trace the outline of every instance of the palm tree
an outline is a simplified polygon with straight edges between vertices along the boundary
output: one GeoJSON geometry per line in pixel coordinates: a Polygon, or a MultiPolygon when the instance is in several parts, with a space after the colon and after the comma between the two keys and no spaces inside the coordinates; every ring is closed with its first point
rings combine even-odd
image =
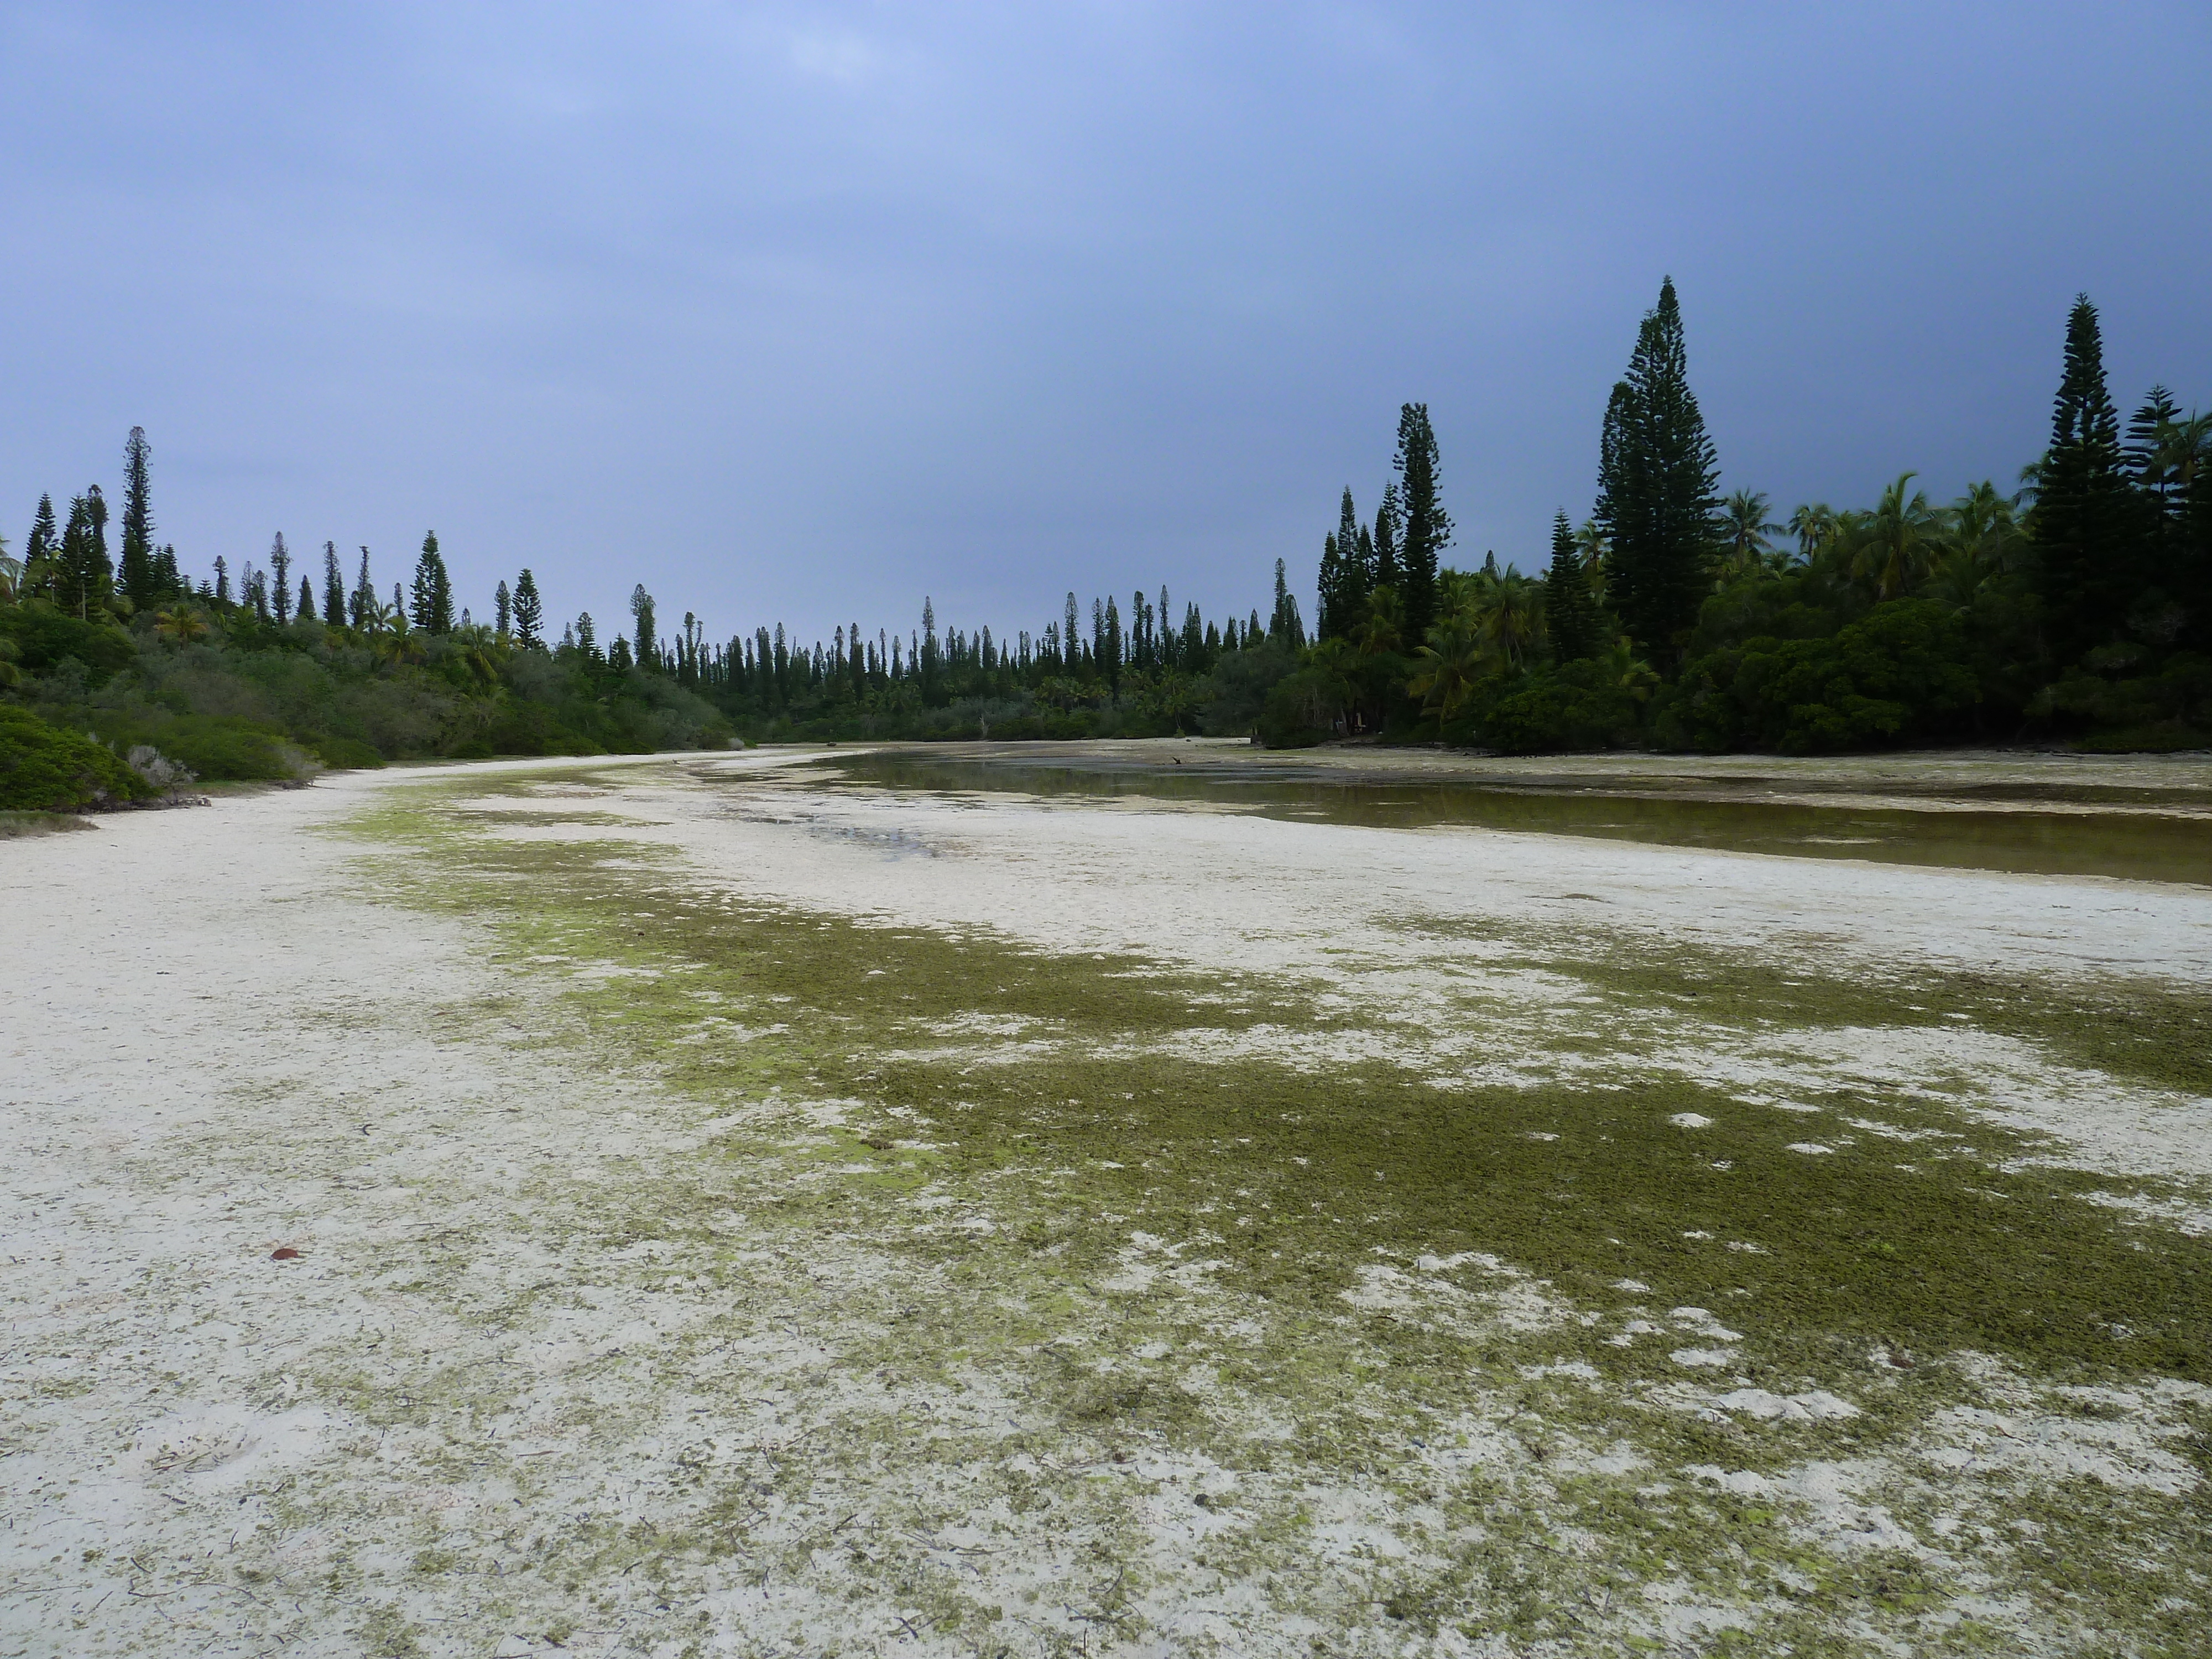
{"type": "Polygon", "coordinates": [[[422,656],[421,631],[413,628],[404,609],[396,603],[387,607],[372,600],[372,648],[380,659],[394,665],[418,660],[422,656]]]}
{"type": "Polygon", "coordinates": [[[1853,576],[1871,581],[1879,599],[1889,599],[1904,592],[1926,574],[1941,547],[1943,526],[1923,491],[1905,495],[1906,487],[1917,474],[1907,471],[1886,488],[1875,512],[1869,516],[1851,565],[1853,576]]]}
{"type": "Polygon", "coordinates": [[[1740,490],[1727,497],[1723,512],[1727,548],[1726,574],[1735,578],[1762,568],[1771,546],[1771,532],[1782,527],[1771,517],[1769,497],[1763,492],[1740,490]]]}
{"type": "Polygon", "coordinates": [[[1480,585],[1474,601],[1474,615],[1480,636],[1503,659],[1509,671],[1518,671],[1540,627],[1540,586],[1513,570],[1499,577],[1486,574],[1478,579],[1480,585]]]}
{"type": "Polygon", "coordinates": [[[180,645],[191,642],[205,635],[209,630],[207,622],[196,607],[180,602],[156,613],[155,619],[155,630],[160,635],[180,645]]]}
{"type": "Polygon", "coordinates": [[[1594,604],[1601,607],[1605,604],[1608,542],[1604,532],[1594,519],[1587,520],[1572,533],[1577,558],[1589,583],[1594,604]]]}
{"type": "Polygon", "coordinates": [[[1831,544],[1838,527],[1838,514],[1826,503],[1803,503],[1795,509],[1784,528],[1797,538],[1799,562],[1809,564],[1831,544]]]}
{"type": "Polygon", "coordinates": [[[505,653],[492,629],[475,624],[456,629],[452,636],[451,654],[482,684],[488,686],[496,684],[500,665],[505,653]]]}
{"type": "Polygon", "coordinates": [[[1385,586],[1375,589],[1369,597],[1366,616],[1355,632],[1359,654],[1366,657],[1396,651],[1402,642],[1403,604],[1394,587],[1385,586]]]}
{"type": "Polygon", "coordinates": [[[5,538],[0,538],[0,602],[12,602],[17,596],[18,586],[23,573],[22,562],[8,555],[5,538]]]}
{"type": "Polygon", "coordinates": [[[2019,497],[2001,495],[1992,482],[1985,480],[1972,485],[1942,513],[1946,547],[1966,558],[1971,566],[1984,574],[2001,574],[2013,568],[2025,550],[2025,535],[2018,516],[2019,497]]]}
{"type": "Polygon", "coordinates": [[[1428,630],[1428,641],[1415,653],[1415,670],[1406,683],[1408,693],[1423,699],[1425,712],[1435,712],[1440,723],[1449,719],[1465,702],[1480,679],[1486,646],[1480,626],[1470,613],[1462,609],[1448,615],[1428,630]]]}
{"type": "Polygon", "coordinates": [[[2189,416],[2162,423],[2155,434],[2151,470],[2159,481],[2160,501],[2185,500],[2197,473],[2212,457],[2212,415],[2192,411],[2189,416]]]}

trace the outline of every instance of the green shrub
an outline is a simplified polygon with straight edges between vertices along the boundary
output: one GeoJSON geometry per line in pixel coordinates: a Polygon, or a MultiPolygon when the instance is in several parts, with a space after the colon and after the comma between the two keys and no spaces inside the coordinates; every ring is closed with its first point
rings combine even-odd
{"type": "Polygon", "coordinates": [[[19,707],[0,704],[0,809],[61,812],[113,808],[157,793],[109,749],[89,737],[49,724],[19,707]]]}
{"type": "Polygon", "coordinates": [[[1701,750],[1757,749],[1814,752],[1864,748],[1943,736],[1954,732],[1979,698],[1976,677],[1961,661],[1968,654],[1963,626],[1953,611],[1933,600],[1900,599],[1883,603],[1830,638],[1790,640],[1760,637],[1707,653],[1690,662],[1659,709],[1654,725],[1662,744],[1701,750]]]}
{"type": "Polygon", "coordinates": [[[1590,751],[1620,746],[1635,738],[1639,703],[1605,660],[1584,659],[1537,671],[1505,684],[1487,704],[1476,711],[1473,729],[1484,745],[1507,754],[1590,751]]]}
{"type": "Polygon", "coordinates": [[[297,753],[280,733],[240,717],[180,716],[146,736],[172,759],[182,763],[204,781],[289,781],[300,775],[297,753]]]}
{"type": "Polygon", "coordinates": [[[353,738],[335,737],[318,739],[308,746],[327,767],[340,769],[368,769],[382,768],[386,763],[384,758],[373,746],[353,738]]]}
{"type": "Polygon", "coordinates": [[[1305,667],[1278,681],[1267,690],[1255,726],[1264,746],[1277,749],[1314,746],[1328,738],[1335,709],[1334,689],[1326,676],[1314,669],[1305,667]]]}
{"type": "Polygon", "coordinates": [[[131,635],[103,614],[98,621],[86,621],[67,615],[45,602],[36,600],[17,605],[0,606],[0,631],[15,645],[15,660],[21,672],[33,676],[46,676],[66,660],[73,659],[86,665],[88,683],[98,685],[134,661],[137,648],[131,635]]]}

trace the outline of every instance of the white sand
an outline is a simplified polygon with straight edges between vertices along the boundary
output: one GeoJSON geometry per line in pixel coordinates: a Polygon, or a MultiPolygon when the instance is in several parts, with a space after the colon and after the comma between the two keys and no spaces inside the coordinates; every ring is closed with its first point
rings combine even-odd
{"type": "MultiPolygon", "coordinates": [[[[0,1390],[0,1654],[434,1652],[646,1651],[963,1650],[839,1565],[840,1552],[908,1548],[1004,1601],[1013,1651],[1073,1651],[1103,1629],[1087,1610],[1109,1583],[1092,1524],[961,1509],[961,1469],[915,1468],[750,1516],[753,1535],[801,1553],[694,1562],[680,1582],[593,1575],[562,1540],[603,1521],[641,1528],[696,1519],[695,1471],[770,1468],[831,1411],[896,1413],[969,1434],[1021,1429],[1026,1407],[977,1375],[958,1389],[887,1391],[837,1368],[838,1332],[809,1327],[816,1291],[910,1293],[861,1235],[795,1252],[746,1218],[738,1176],[715,1230],[761,1259],[734,1316],[671,1244],[609,1224],[690,1170],[718,1123],[641,1080],[566,1067],[530,967],[489,963],[489,928],[381,905],[360,843],[317,832],[412,775],[393,772],[101,823],[98,833],[3,843],[0,1229],[9,1260],[0,1390]],[[349,1370],[381,1399],[423,1406],[373,1421],[328,1380],[349,1370]],[[893,1516],[925,1513],[934,1529],[901,1544],[893,1516]]],[[[1412,949],[1399,924],[1510,923],[1847,959],[2203,981],[2212,973],[2212,894],[2145,885],[1748,857],[1540,836],[1358,830],[1221,815],[783,792],[741,801],[720,781],[781,757],[592,765],[618,791],[591,803],[659,822],[634,837],[682,851],[700,881],[890,923],[993,929],[1058,950],[1127,950],[1219,970],[1329,977],[1352,1006],[1388,1011],[1422,1064],[1474,1064],[1445,1041],[1468,994],[1492,994],[1480,940],[1412,949]]],[[[1225,1522],[1186,1494],[1232,1490],[1229,1472],[1154,1455],[1097,1480],[1157,1483],[1131,1505],[1152,1587],[1109,1650],[1304,1652],[1315,1630],[1188,1561],[1225,1522]]],[[[2029,1400],[2009,1427],[1961,1413],[1936,1438],[1967,1459],[2026,1434],[2008,1469],[2186,1486],[2186,1465],[2164,1451],[2173,1401],[2148,1395],[2100,1440],[2048,1427],[2029,1400]]],[[[1485,1294],[1458,1291],[1425,1262],[1364,1274],[1362,1297],[1457,1325],[1485,1317],[1527,1332],[1572,1315],[1500,1263],[1485,1294]]],[[[2044,1115],[2090,1157],[2105,1122],[2161,1121],[2144,1158],[2205,1168],[2206,1102],[2152,1102],[2087,1079],[2044,1115]]],[[[1362,1574],[1420,1530],[1374,1490],[1313,1493],[1315,1573],[1362,1574]]],[[[1230,1333],[1241,1310],[1212,1302],[1203,1259],[1138,1237],[1112,1293],[1187,1297],[1230,1333]]],[[[1762,1425],[1844,1418],[1851,1401],[1736,1387],[1709,1374],[1686,1403],[1762,1425]]],[[[1896,1528],[1861,1492],[1878,1474],[1821,1466],[1745,1490],[1807,1490],[1861,1530],[1896,1528]]],[[[1544,1018],[1571,1016],[1573,988],[1522,972],[1502,987],[1544,1018]]],[[[1463,1428],[1464,1459],[1508,1455],[1507,1412],[1463,1428]]],[[[1734,1336],[1699,1310],[1675,1310],[1650,1340],[1734,1336]]],[[[1346,1650],[1395,1651],[1404,1630],[1379,1620],[1346,1650]]],[[[1711,1346],[1675,1355],[1692,1375],[1733,1357],[1711,1346]]],[[[1858,1055],[1797,1056],[1808,1073],[1847,1071],[1858,1055]]]]}

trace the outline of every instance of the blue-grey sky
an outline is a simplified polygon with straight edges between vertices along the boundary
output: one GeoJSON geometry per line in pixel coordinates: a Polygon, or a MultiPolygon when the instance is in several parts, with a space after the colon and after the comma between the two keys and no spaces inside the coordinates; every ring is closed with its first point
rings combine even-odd
{"type": "Polygon", "coordinates": [[[1696,386],[1731,487],[1859,504],[1908,467],[1943,498],[1982,476],[2008,481],[2043,442],[2067,303],[2081,289],[2099,301],[2123,410],[2155,378],[2212,404],[2212,230],[2202,149],[2212,90],[2212,7],[2088,4],[125,4],[1,3],[0,532],[19,547],[40,492],[115,487],[125,433],[143,423],[155,446],[158,527],[191,571],[261,556],[278,529],[296,550],[368,544],[387,586],[432,526],[479,617],[498,578],[533,565],[553,614],[621,618],[634,580],[722,636],[757,623],[910,625],[927,592],[947,622],[1037,629],[1070,586],[1264,611],[1273,558],[1286,556],[1305,601],[1343,484],[1368,513],[1386,479],[1400,402],[1426,401],[1440,438],[1456,562],[1540,562],[1552,512],[1589,510],[1601,409],[1664,272],[1681,289],[1696,386]]]}

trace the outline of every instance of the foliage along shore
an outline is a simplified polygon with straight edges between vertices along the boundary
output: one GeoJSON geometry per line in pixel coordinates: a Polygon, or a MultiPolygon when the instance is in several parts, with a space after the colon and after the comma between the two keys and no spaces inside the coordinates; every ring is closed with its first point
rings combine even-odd
{"type": "Polygon", "coordinates": [[[126,444],[119,558],[108,554],[108,506],[97,485],[71,501],[64,523],[44,497],[19,559],[0,540],[0,809],[70,810],[171,799],[196,779],[301,781],[318,769],[409,757],[638,752],[777,740],[1088,738],[1209,732],[1289,746],[1361,735],[1526,753],[1620,747],[1812,752],[2037,736],[2107,749],[2182,749],[2212,744],[2212,424],[2154,386],[2124,432],[2105,380],[2098,313],[2084,297],[2070,313],[2051,444],[2008,495],[1987,482],[1938,507],[1904,474],[1866,511],[1806,503],[1778,524],[1762,493],[1718,494],[1719,462],[1689,386],[1680,308],[1667,283],[1605,413],[1595,512],[1579,529],[1558,515],[1545,574],[1449,568],[1439,448],[1425,404],[1402,409],[1391,484],[1364,522],[1348,488],[1324,547],[1313,637],[1278,560],[1271,613],[1214,622],[1143,592],[1066,604],[1036,635],[939,630],[933,605],[904,639],[853,625],[809,647],[768,627],[714,644],[691,613],[669,639],[643,586],[631,595],[632,628],[602,644],[588,612],[549,639],[533,573],[497,585],[489,624],[460,610],[434,534],[426,538],[408,591],[378,592],[365,547],[349,584],[335,543],[324,544],[319,585],[277,536],[265,562],[191,583],[153,532],[149,445],[136,428],[126,444]]]}

